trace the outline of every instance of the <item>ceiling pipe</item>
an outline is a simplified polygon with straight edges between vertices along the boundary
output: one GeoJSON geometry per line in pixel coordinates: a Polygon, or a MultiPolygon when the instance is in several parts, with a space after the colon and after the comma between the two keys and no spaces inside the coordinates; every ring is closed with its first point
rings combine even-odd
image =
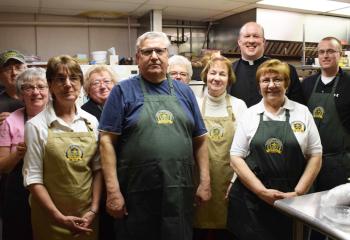
{"type": "Polygon", "coordinates": [[[165,24],[164,23],[163,28],[185,28],[200,29],[207,29],[207,26],[203,25],[187,25],[171,24],[165,24]]]}
{"type": "Polygon", "coordinates": [[[140,27],[140,23],[129,23],[131,24],[125,23],[107,23],[87,22],[16,22],[0,21],[0,26],[59,26],[80,27],[130,27],[140,27]]]}
{"type": "MultiPolygon", "coordinates": [[[[112,27],[131,27],[136,28],[141,26],[141,24],[137,23],[111,23],[83,22],[34,22],[36,21],[28,22],[22,22],[18,21],[14,22],[6,21],[0,21],[0,26],[59,26],[80,27],[112,27]]],[[[165,24],[161,27],[166,28],[182,28],[203,29],[207,29],[207,26],[199,25],[187,25],[169,24],[165,24]]]]}

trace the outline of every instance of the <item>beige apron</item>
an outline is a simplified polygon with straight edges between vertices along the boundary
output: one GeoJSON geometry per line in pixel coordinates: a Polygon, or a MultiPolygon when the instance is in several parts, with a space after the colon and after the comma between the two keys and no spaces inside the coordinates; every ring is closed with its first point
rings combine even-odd
{"type": "MultiPolygon", "coordinates": [[[[89,130],[88,132],[53,132],[49,126],[48,133],[48,140],[45,149],[43,163],[43,181],[46,188],[56,207],[60,210],[62,214],[80,217],[90,209],[92,197],[92,172],[90,160],[93,158],[97,149],[97,144],[95,136],[90,124],[86,120],[86,124],[89,130]]],[[[31,198],[32,220],[34,240],[51,240],[55,239],[74,240],[90,240],[97,239],[97,217],[92,224],[93,233],[89,234],[82,234],[75,238],[69,230],[61,227],[48,215],[46,210],[33,198],[31,198]]]]}
{"type": "Polygon", "coordinates": [[[194,225],[195,228],[213,229],[226,229],[227,205],[227,200],[224,199],[226,192],[232,178],[234,172],[230,166],[230,155],[229,151],[231,146],[235,130],[235,118],[233,113],[229,95],[225,95],[228,117],[209,117],[205,116],[205,107],[207,98],[205,97],[202,104],[202,114],[208,133],[208,144],[209,154],[210,172],[212,197],[208,202],[196,208],[195,212],[194,225]]]}

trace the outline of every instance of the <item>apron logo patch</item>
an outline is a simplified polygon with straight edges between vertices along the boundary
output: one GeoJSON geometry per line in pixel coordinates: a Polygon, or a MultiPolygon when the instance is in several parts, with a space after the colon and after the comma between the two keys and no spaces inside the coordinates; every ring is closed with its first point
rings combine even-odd
{"type": "Polygon", "coordinates": [[[294,132],[305,132],[305,128],[306,128],[304,123],[300,121],[295,121],[291,123],[291,127],[293,131],[294,132]]]}
{"type": "Polygon", "coordinates": [[[158,124],[173,124],[174,117],[173,115],[170,111],[166,110],[159,110],[156,114],[156,120],[158,124]]]}
{"type": "Polygon", "coordinates": [[[313,112],[311,113],[313,113],[313,117],[316,119],[323,119],[324,114],[325,112],[323,107],[319,106],[315,108],[314,108],[313,112]]]}
{"type": "Polygon", "coordinates": [[[208,132],[209,132],[209,138],[214,141],[219,141],[223,139],[224,133],[224,129],[221,125],[215,124],[212,126],[211,127],[208,132]]]}
{"type": "Polygon", "coordinates": [[[66,150],[66,156],[67,160],[72,161],[78,161],[82,160],[83,156],[83,152],[81,148],[77,145],[73,145],[73,144],[69,146],[68,147],[66,150]]]}
{"type": "Polygon", "coordinates": [[[281,154],[283,150],[283,146],[282,141],[276,138],[270,138],[266,141],[265,146],[265,151],[268,153],[274,153],[281,154]]]}

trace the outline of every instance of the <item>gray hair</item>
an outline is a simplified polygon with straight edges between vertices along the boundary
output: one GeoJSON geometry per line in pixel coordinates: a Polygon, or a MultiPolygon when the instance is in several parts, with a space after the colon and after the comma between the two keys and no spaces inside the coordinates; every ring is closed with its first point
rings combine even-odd
{"type": "Polygon", "coordinates": [[[83,87],[86,94],[87,95],[89,96],[89,93],[91,85],[91,75],[95,73],[99,73],[106,72],[110,75],[112,81],[115,85],[118,81],[118,78],[116,73],[106,65],[94,65],[88,69],[84,75],[84,82],[83,87]]]}
{"type": "Polygon", "coordinates": [[[42,81],[47,85],[46,75],[46,71],[44,68],[38,67],[33,67],[27,69],[19,75],[18,76],[16,80],[16,87],[17,93],[22,94],[22,89],[21,89],[24,84],[29,83],[37,79],[41,80],[42,81]]]}
{"type": "Polygon", "coordinates": [[[186,68],[188,74],[188,78],[191,79],[193,74],[192,65],[190,61],[185,57],[180,55],[173,55],[173,56],[169,58],[168,62],[169,66],[168,67],[168,72],[170,68],[170,67],[174,65],[184,65],[186,68]]]}
{"type": "Polygon", "coordinates": [[[136,51],[138,51],[139,50],[142,43],[147,39],[161,39],[163,41],[167,48],[171,45],[170,41],[165,33],[161,32],[146,32],[137,38],[136,45],[136,51]]]}

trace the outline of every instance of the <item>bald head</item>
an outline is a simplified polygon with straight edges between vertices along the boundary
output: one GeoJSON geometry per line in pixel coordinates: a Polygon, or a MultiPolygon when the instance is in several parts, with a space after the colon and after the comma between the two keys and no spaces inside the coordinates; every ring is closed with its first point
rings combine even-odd
{"type": "Polygon", "coordinates": [[[265,42],[264,33],[263,27],[255,22],[248,22],[242,26],[239,33],[238,44],[240,48],[242,57],[245,60],[256,60],[263,56],[264,52],[264,46],[265,42]]]}
{"type": "Polygon", "coordinates": [[[264,31],[263,27],[259,24],[255,22],[249,22],[245,23],[240,29],[239,34],[239,36],[243,35],[241,34],[247,31],[247,29],[255,28],[257,32],[258,32],[260,36],[264,38],[264,31]]]}

